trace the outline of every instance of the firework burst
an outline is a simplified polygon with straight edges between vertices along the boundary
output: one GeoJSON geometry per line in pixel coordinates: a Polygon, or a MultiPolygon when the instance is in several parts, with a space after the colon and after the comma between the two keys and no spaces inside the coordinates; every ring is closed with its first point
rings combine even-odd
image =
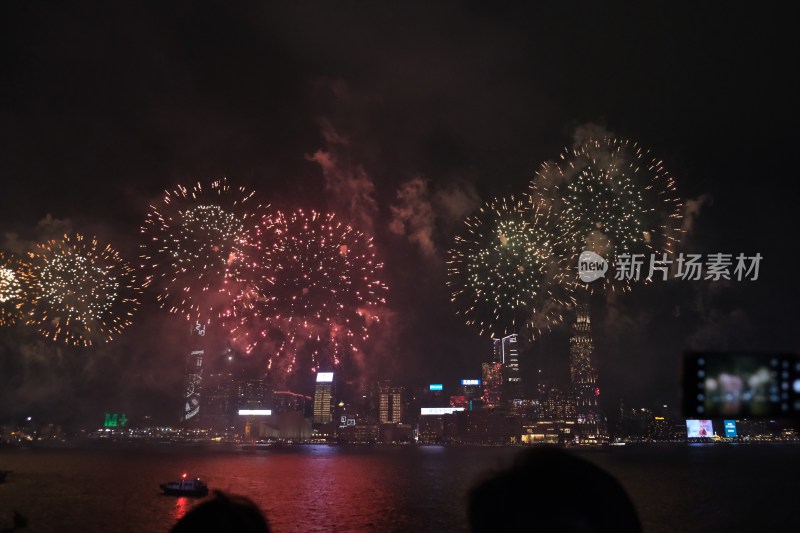
{"type": "Polygon", "coordinates": [[[248,287],[238,295],[226,314],[231,324],[231,336],[250,354],[261,344],[269,355],[269,369],[281,368],[289,373],[307,363],[315,370],[321,365],[339,365],[345,357],[357,357],[362,343],[368,339],[370,323],[379,320],[377,313],[380,306],[385,303],[386,286],[378,279],[383,266],[377,259],[371,239],[348,225],[338,221],[334,215],[299,210],[287,215],[280,212],[264,216],[256,227],[246,237],[236,268],[244,272],[236,277],[249,277],[248,287]]]}
{"type": "Polygon", "coordinates": [[[21,275],[20,265],[16,258],[12,257],[7,257],[0,251],[0,326],[9,325],[15,323],[20,315],[20,309],[25,298],[24,284],[21,275]]]}
{"type": "Polygon", "coordinates": [[[254,214],[261,206],[252,205],[254,192],[242,188],[232,189],[224,178],[213,182],[208,187],[198,183],[191,189],[181,186],[172,191],[167,191],[160,202],[150,206],[142,231],[145,237],[141,255],[146,271],[145,286],[154,285],[159,292],[158,300],[162,307],[189,320],[207,323],[219,314],[235,291],[230,274],[230,266],[234,261],[237,248],[254,214]]]}
{"type": "Polygon", "coordinates": [[[38,245],[34,252],[29,253],[29,260],[25,265],[30,294],[24,305],[25,316],[28,324],[36,327],[40,333],[51,340],[77,346],[90,346],[95,343],[109,341],[128,326],[139,304],[138,297],[141,292],[133,270],[111,246],[101,247],[96,239],[88,240],[78,234],[38,245]]]}
{"type": "MultiPolygon", "coordinates": [[[[531,182],[531,201],[536,205],[549,207],[555,216],[555,232],[559,237],[553,246],[560,258],[575,270],[580,252],[587,250],[599,254],[615,266],[615,259],[621,254],[644,254],[647,261],[652,253],[659,258],[664,254],[671,255],[681,235],[682,203],[676,192],[674,180],[664,167],[662,162],[634,142],[622,139],[605,138],[598,140],[588,140],[576,148],[564,150],[559,162],[545,162],[531,182]]],[[[589,289],[630,290],[630,280],[618,281],[611,274],[601,281],[590,284],[589,289]]],[[[647,276],[648,263],[643,269],[643,278],[647,276]]]]}
{"type": "Polygon", "coordinates": [[[478,214],[466,219],[464,232],[455,238],[455,246],[449,251],[448,268],[448,285],[451,289],[452,300],[458,307],[457,313],[463,316],[467,324],[478,328],[480,333],[496,337],[516,333],[523,333],[531,337],[563,320],[562,311],[572,297],[561,281],[563,272],[552,250],[553,238],[548,227],[548,214],[545,209],[533,208],[530,203],[512,198],[493,200],[484,205],[478,214]]]}

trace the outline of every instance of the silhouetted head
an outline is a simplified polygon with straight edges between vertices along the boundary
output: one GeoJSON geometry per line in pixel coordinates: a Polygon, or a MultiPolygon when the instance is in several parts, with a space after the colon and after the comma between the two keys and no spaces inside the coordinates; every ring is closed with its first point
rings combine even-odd
{"type": "Polygon", "coordinates": [[[270,530],[266,519],[259,508],[249,499],[239,496],[230,496],[216,490],[213,497],[194,508],[178,521],[172,529],[170,533],[214,533],[235,531],[245,533],[269,533],[270,530]]]}
{"type": "Polygon", "coordinates": [[[514,531],[553,531],[583,533],[606,532],[641,532],[641,526],[635,508],[620,483],[604,470],[585,460],[557,448],[527,450],[519,455],[509,469],[497,473],[481,482],[470,491],[468,509],[470,527],[473,533],[514,531]]]}

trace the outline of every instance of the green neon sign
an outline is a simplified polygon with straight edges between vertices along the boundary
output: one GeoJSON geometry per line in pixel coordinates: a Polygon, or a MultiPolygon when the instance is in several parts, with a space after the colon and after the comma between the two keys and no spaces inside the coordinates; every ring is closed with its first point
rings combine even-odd
{"type": "Polygon", "coordinates": [[[103,426],[107,428],[114,427],[123,427],[127,424],[128,420],[125,414],[109,413],[105,413],[105,418],[103,426]]]}

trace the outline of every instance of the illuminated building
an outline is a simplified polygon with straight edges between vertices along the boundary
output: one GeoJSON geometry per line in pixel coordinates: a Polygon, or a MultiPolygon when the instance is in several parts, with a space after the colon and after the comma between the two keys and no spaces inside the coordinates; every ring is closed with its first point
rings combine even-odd
{"type": "Polygon", "coordinates": [[[334,411],[334,422],[338,422],[338,426],[337,437],[339,440],[352,441],[360,432],[352,428],[359,426],[370,425],[377,428],[377,424],[374,421],[370,421],[368,416],[365,411],[358,408],[363,404],[357,397],[355,402],[349,402],[339,401],[334,411]]]}
{"type": "Polygon", "coordinates": [[[383,443],[402,443],[414,441],[414,428],[409,424],[404,424],[383,424],[379,426],[379,441],[383,443]]]}
{"type": "Polygon", "coordinates": [[[441,407],[437,408],[436,407],[432,408],[421,408],[421,416],[440,416],[450,414],[457,412],[464,411],[464,407],[441,407]]]}
{"type": "Polygon", "coordinates": [[[419,407],[445,407],[449,405],[449,396],[445,393],[444,386],[439,383],[434,383],[416,391],[415,396],[419,398],[419,407]]]}
{"type": "Polygon", "coordinates": [[[262,407],[267,403],[268,393],[268,389],[264,381],[260,379],[248,379],[237,381],[235,385],[235,403],[237,409],[246,408],[257,408],[262,407]]]}
{"type": "MultiPolygon", "coordinates": [[[[201,349],[191,350],[186,362],[184,385],[182,421],[189,424],[198,424],[200,417],[200,409],[202,378],[202,367],[204,351],[201,349]]],[[[201,340],[205,335],[205,326],[198,323],[191,328],[191,333],[193,341],[195,335],[201,340]]]]}
{"type": "Polygon", "coordinates": [[[573,431],[575,424],[574,420],[539,420],[523,425],[520,439],[522,443],[527,444],[543,443],[548,444],[561,444],[568,443],[573,441],[573,431]]]}
{"type": "Polygon", "coordinates": [[[341,414],[337,431],[337,441],[341,443],[374,443],[378,441],[380,433],[378,424],[357,413],[352,413],[348,414],[341,414]]]}
{"type": "Polygon", "coordinates": [[[300,440],[311,438],[312,434],[311,418],[313,402],[311,397],[289,391],[274,391],[272,397],[273,424],[279,429],[279,438],[294,440],[300,440]]]}
{"type": "Polygon", "coordinates": [[[305,413],[311,403],[312,398],[307,396],[289,391],[275,391],[272,395],[272,403],[273,409],[276,413],[295,412],[305,413]]]}
{"type": "Polygon", "coordinates": [[[516,442],[522,432],[522,427],[519,419],[499,411],[471,411],[458,412],[445,417],[445,436],[448,437],[447,424],[448,420],[452,420],[458,431],[456,438],[459,442],[475,444],[507,444],[516,442]]]}
{"type": "Polygon", "coordinates": [[[574,398],[570,393],[565,391],[558,387],[553,386],[548,388],[542,401],[540,406],[541,412],[541,418],[549,420],[559,421],[574,420],[576,415],[576,407],[574,398]]]}
{"type": "Polygon", "coordinates": [[[464,395],[455,395],[451,396],[450,395],[449,404],[452,407],[457,407],[469,410],[471,410],[471,400],[464,395]]]}
{"type": "Polygon", "coordinates": [[[313,412],[313,423],[326,424],[332,422],[332,414],[333,376],[333,372],[321,372],[317,373],[313,412]]]}
{"type": "Polygon", "coordinates": [[[232,394],[233,383],[232,374],[225,372],[207,375],[204,386],[202,406],[203,416],[202,421],[203,427],[216,430],[224,430],[230,427],[232,422],[232,414],[235,406],[234,405],[232,394]]]}
{"type": "Polygon", "coordinates": [[[539,400],[523,399],[514,399],[510,405],[509,414],[514,416],[532,420],[541,418],[541,403],[539,400]]]}
{"type": "Polygon", "coordinates": [[[503,373],[503,366],[501,362],[482,363],[482,371],[483,393],[482,399],[487,408],[491,408],[499,406],[502,399],[503,373]]]}
{"type": "Polygon", "coordinates": [[[654,416],[648,425],[647,434],[648,439],[652,441],[668,441],[672,439],[672,426],[666,418],[662,416],[654,416]]]}
{"type": "Polygon", "coordinates": [[[579,437],[597,435],[601,434],[604,429],[604,425],[599,403],[600,390],[597,384],[597,372],[594,366],[593,359],[594,348],[591,336],[591,326],[588,305],[580,304],[576,306],[576,321],[573,325],[570,341],[570,378],[576,409],[577,432],[579,437]]]}
{"type": "MultiPolygon", "coordinates": [[[[365,422],[374,423],[378,423],[379,413],[379,403],[378,384],[370,381],[363,384],[359,392],[360,396],[356,401],[359,411],[364,418],[365,422]]],[[[404,398],[406,404],[413,400],[413,398],[404,398]]],[[[404,411],[408,413],[408,405],[404,405],[404,411]]]]}
{"type": "Polygon", "coordinates": [[[424,443],[432,444],[441,442],[444,434],[444,423],[443,416],[425,416],[419,418],[418,438],[419,442],[424,443]]]}
{"type": "Polygon", "coordinates": [[[504,399],[510,402],[514,400],[523,398],[522,381],[519,365],[519,358],[518,335],[514,334],[498,339],[493,339],[494,358],[495,362],[500,362],[503,366],[504,389],[503,391],[504,399]]]}
{"type": "Polygon", "coordinates": [[[479,379],[461,379],[461,395],[468,399],[470,411],[474,408],[473,403],[481,399],[482,392],[482,381],[479,379]]]}
{"type": "Polygon", "coordinates": [[[384,381],[379,388],[379,422],[382,424],[400,424],[403,414],[403,392],[402,387],[392,386],[389,381],[384,381]]]}
{"type": "Polygon", "coordinates": [[[654,417],[653,410],[644,407],[634,408],[627,408],[621,403],[617,430],[618,434],[628,440],[635,441],[641,441],[647,439],[650,423],[654,417]]]}
{"type": "Polygon", "coordinates": [[[493,346],[493,362],[505,363],[502,338],[492,338],[493,346]]]}

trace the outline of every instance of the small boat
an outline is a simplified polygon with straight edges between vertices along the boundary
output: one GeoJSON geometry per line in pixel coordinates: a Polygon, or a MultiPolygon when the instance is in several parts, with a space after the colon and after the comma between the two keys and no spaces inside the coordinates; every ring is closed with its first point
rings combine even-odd
{"type": "Polygon", "coordinates": [[[161,484],[160,487],[166,495],[189,496],[204,496],[208,494],[209,490],[206,484],[199,478],[195,478],[187,479],[187,474],[184,473],[180,480],[161,484]]]}

